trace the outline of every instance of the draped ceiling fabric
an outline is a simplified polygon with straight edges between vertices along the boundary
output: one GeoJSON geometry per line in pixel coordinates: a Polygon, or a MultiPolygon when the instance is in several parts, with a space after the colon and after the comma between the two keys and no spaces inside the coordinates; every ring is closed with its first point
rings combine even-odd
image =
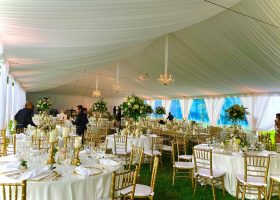
{"type": "MultiPolygon", "coordinates": [[[[0,38],[4,45],[4,58],[10,65],[10,72],[28,92],[39,92],[90,96],[95,87],[94,76],[98,73],[100,77],[99,88],[105,96],[113,96],[112,86],[115,82],[116,62],[120,60],[120,81],[123,91],[115,96],[125,96],[133,92],[145,98],[163,98],[189,96],[211,96],[229,94],[280,92],[280,29],[254,20],[216,6],[201,0],[110,0],[106,1],[100,0],[65,1],[61,0],[51,1],[21,0],[1,0],[0,5],[0,38]],[[174,85],[168,87],[157,84],[157,76],[164,71],[164,36],[169,33],[169,71],[175,79],[174,85]],[[137,78],[141,73],[148,73],[148,78],[143,81],[137,78]]],[[[279,0],[212,0],[214,2],[280,27],[280,5],[279,0]]]]}

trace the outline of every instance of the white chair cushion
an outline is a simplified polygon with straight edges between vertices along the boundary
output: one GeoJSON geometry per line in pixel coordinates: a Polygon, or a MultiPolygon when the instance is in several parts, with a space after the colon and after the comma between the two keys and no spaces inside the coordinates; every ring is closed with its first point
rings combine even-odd
{"type": "Polygon", "coordinates": [[[161,155],[161,152],[157,150],[153,150],[153,155],[151,150],[146,150],[145,149],[144,154],[152,156],[155,155],[161,155]]]}
{"type": "Polygon", "coordinates": [[[116,154],[121,155],[125,155],[131,153],[127,150],[126,152],[125,149],[116,149],[116,154]]]}
{"type": "Polygon", "coordinates": [[[194,165],[192,162],[175,162],[174,168],[175,167],[181,169],[194,169],[195,166],[194,165]]]}
{"type": "Polygon", "coordinates": [[[178,157],[179,159],[188,160],[192,160],[193,156],[192,158],[192,155],[179,155],[178,157]]]}
{"type": "Polygon", "coordinates": [[[237,174],[236,178],[242,183],[246,185],[262,186],[266,186],[267,185],[264,181],[264,178],[260,177],[247,176],[247,182],[244,181],[244,175],[242,172],[241,174],[237,174]]]}
{"type": "Polygon", "coordinates": [[[201,168],[200,170],[199,168],[197,173],[195,173],[195,176],[198,175],[205,177],[213,178],[221,177],[222,176],[226,174],[226,172],[222,170],[218,169],[213,169],[213,176],[211,177],[210,174],[210,170],[201,168]]]}
{"type": "Polygon", "coordinates": [[[280,182],[280,175],[271,175],[270,178],[276,180],[274,181],[280,182]]]}
{"type": "MultiPolygon", "coordinates": [[[[136,184],[135,191],[135,192],[134,196],[137,197],[142,197],[153,196],[154,194],[151,189],[151,187],[144,185],[140,184],[136,184]]],[[[128,188],[121,190],[121,194],[125,194],[129,193],[132,189],[132,187],[128,187],[128,188]]]]}
{"type": "Polygon", "coordinates": [[[170,151],[171,153],[172,149],[172,146],[167,145],[163,145],[162,148],[163,151],[170,151]]]}

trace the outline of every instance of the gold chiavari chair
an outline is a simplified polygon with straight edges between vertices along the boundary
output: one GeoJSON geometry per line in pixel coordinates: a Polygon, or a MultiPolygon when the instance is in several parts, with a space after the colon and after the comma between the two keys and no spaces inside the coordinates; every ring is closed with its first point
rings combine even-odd
{"type": "Polygon", "coordinates": [[[151,142],[150,149],[148,149],[144,150],[144,155],[148,157],[150,161],[150,170],[152,167],[153,160],[156,156],[160,157],[161,162],[162,164],[162,154],[163,138],[161,137],[152,137],[151,142]]]}
{"type": "MultiPolygon", "coordinates": [[[[141,184],[136,184],[134,195],[135,198],[138,199],[143,199],[150,198],[148,199],[153,200],[154,195],[154,191],[156,179],[158,167],[159,159],[158,157],[155,157],[153,166],[151,179],[150,186],[145,185],[141,184]]],[[[125,190],[124,192],[126,192],[125,190]]]]}
{"type": "Polygon", "coordinates": [[[170,157],[170,158],[172,162],[172,142],[176,137],[176,132],[170,131],[167,132],[167,133],[163,135],[163,141],[162,152],[163,156],[165,156],[170,157]]]}
{"type": "Polygon", "coordinates": [[[270,162],[270,156],[261,156],[250,154],[244,154],[244,173],[240,174],[237,174],[237,181],[236,198],[240,197],[239,196],[239,192],[241,192],[242,196],[242,200],[244,200],[246,194],[253,194],[258,195],[258,200],[262,199],[261,197],[262,195],[265,199],[269,198],[267,196],[267,179],[270,162]]]}
{"type": "Polygon", "coordinates": [[[7,154],[7,150],[8,144],[6,136],[6,132],[5,130],[1,130],[0,143],[0,156],[6,156],[7,154]]]}
{"type": "Polygon", "coordinates": [[[141,167],[144,160],[144,148],[140,147],[136,147],[133,145],[132,144],[132,149],[130,153],[130,159],[128,167],[128,170],[130,170],[134,167],[132,166],[137,166],[138,168],[139,173],[138,174],[137,182],[139,183],[140,177],[141,167]]]}
{"type": "Polygon", "coordinates": [[[120,157],[124,157],[125,159],[125,163],[127,166],[128,155],[129,157],[130,151],[128,151],[127,146],[127,135],[125,136],[114,135],[114,151],[113,153],[118,156],[120,157]]]}
{"type": "Polygon", "coordinates": [[[136,184],[138,172],[138,167],[137,167],[133,170],[125,171],[118,173],[115,171],[112,173],[112,177],[111,190],[110,200],[123,199],[125,197],[131,200],[135,199],[134,198],[134,196],[136,184]]]}
{"type": "Polygon", "coordinates": [[[26,180],[24,180],[20,183],[0,183],[0,187],[2,190],[2,195],[3,195],[1,199],[4,200],[9,200],[13,199],[17,200],[19,199],[19,195],[21,196],[21,200],[26,200],[27,193],[26,192],[26,180]],[[18,189],[20,188],[21,190],[18,189]],[[20,194],[21,192],[21,195],[20,194]]]}
{"type": "Polygon", "coordinates": [[[191,161],[193,156],[192,155],[188,155],[187,153],[188,149],[188,141],[187,137],[189,136],[185,135],[181,137],[179,136],[177,136],[175,142],[176,140],[177,153],[178,157],[178,161],[182,160],[185,161],[191,161]]]}
{"type": "Polygon", "coordinates": [[[194,165],[192,162],[188,162],[176,161],[176,155],[175,157],[176,151],[175,145],[178,146],[178,142],[176,142],[172,141],[172,156],[173,172],[172,181],[172,185],[174,185],[175,179],[176,177],[185,178],[190,178],[192,182],[192,187],[194,183],[193,174],[194,176],[194,165]],[[175,175],[178,174],[177,176],[175,175]]]}
{"type": "Polygon", "coordinates": [[[275,191],[275,187],[277,190],[276,192],[278,193],[278,199],[280,199],[280,175],[271,175],[270,178],[270,183],[269,196],[269,200],[271,200],[272,196],[275,191]]]}
{"type": "Polygon", "coordinates": [[[194,195],[193,193],[194,197],[196,192],[197,183],[200,183],[205,185],[209,182],[210,182],[212,187],[213,199],[216,200],[215,187],[216,186],[222,186],[224,198],[225,198],[225,194],[224,177],[226,173],[224,171],[217,169],[213,169],[212,153],[212,149],[203,149],[195,148],[194,147],[193,152],[195,167],[194,180],[195,178],[194,189],[194,195]]]}

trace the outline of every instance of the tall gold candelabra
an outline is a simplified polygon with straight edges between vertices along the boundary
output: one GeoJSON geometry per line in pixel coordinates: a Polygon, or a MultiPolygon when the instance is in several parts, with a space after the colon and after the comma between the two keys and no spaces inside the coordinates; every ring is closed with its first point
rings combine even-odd
{"type": "Polygon", "coordinates": [[[54,154],[54,148],[55,142],[50,142],[50,145],[49,158],[47,161],[47,164],[54,164],[55,163],[54,154]]]}
{"type": "Polygon", "coordinates": [[[80,159],[79,156],[79,152],[80,148],[78,147],[74,149],[74,157],[71,161],[71,165],[73,165],[77,166],[81,165],[80,159]]]}
{"type": "Polygon", "coordinates": [[[67,149],[67,144],[70,137],[69,136],[67,137],[62,138],[64,139],[64,148],[67,149]]]}

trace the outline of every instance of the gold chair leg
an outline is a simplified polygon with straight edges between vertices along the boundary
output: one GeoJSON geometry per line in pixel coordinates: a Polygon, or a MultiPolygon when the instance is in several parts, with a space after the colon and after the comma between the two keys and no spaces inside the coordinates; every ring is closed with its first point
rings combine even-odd
{"type": "Polygon", "coordinates": [[[216,200],[215,191],[214,181],[215,180],[211,179],[212,190],[213,194],[213,200],[216,200]]]}
{"type": "Polygon", "coordinates": [[[269,200],[271,200],[271,199],[273,192],[273,179],[270,179],[270,185],[269,196],[269,200]]]}
{"type": "Polygon", "coordinates": [[[222,178],[222,184],[223,196],[225,199],[225,188],[224,179],[224,175],[222,178]]]}
{"type": "Polygon", "coordinates": [[[265,200],[268,200],[267,189],[268,188],[264,187],[264,196],[265,200]]]}
{"type": "Polygon", "coordinates": [[[176,169],[177,168],[173,167],[173,171],[172,182],[173,187],[174,185],[175,179],[176,169]]]}
{"type": "Polygon", "coordinates": [[[198,179],[197,175],[194,179],[194,184],[193,197],[194,199],[195,196],[197,184],[197,177],[198,179]]]}
{"type": "Polygon", "coordinates": [[[192,185],[192,189],[194,186],[194,169],[191,169],[191,177],[192,185]]]}
{"type": "Polygon", "coordinates": [[[245,200],[246,189],[246,185],[244,185],[244,190],[242,194],[242,200],[245,200]]]}
{"type": "Polygon", "coordinates": [[[240,199],[238,198],[239,196],[239,183],[237,179],[236,190],[236,200],[240,199]]]}
{"type": "Polygon", "coordinates": [[[258,188],[258,200],[261,200],[261,188],[258,188]]]}

